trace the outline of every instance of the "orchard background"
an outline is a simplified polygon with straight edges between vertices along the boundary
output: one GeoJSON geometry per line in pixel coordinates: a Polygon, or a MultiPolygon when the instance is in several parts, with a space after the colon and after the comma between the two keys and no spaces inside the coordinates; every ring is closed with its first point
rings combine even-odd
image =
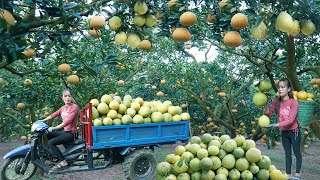
{"type": "Polygon", "coordinates": [[[320,0],[314,0],[238,0],[219,1],[215,0],[178,0],[174,1],[154,0],[139,1],[140,5],[136,5],[137,1],[119,0],[98,0],[94,1],[78,0],[22,0],[0,0],[0,7],[0,98],[0,132],[2,141],[18,136],[24,136],[29,134],[31,123],[47,116],[59,108],[63,103],[59,95],[64,88],[70,88],[78,105],[82,107],[94,98],[98,99],[105,94],[115,94],[121,96],[129,94],[133,97],[141,97],[145,100],[169,100],[187,110],[191,115],[191,128],[194,135],[219,132],[233,136],[240,133],[254,140],[264,139],[271,147],[279,142],[279,130],[262,130],[255,121],[263,114],[263,109],[251,103],[253,94],[258,91],[257,83],[262,80],[270,81],[273,88],[268,94],[269,103],[275,96],[277,91],[276,80],[285,77],[289,77],[295,91],[304,91],[313,94],[316,105],[315,113],[310,126],[304,134],[305,149],[320,138],[319,114],[320,58],[319,48],[320,44],[320,0]],[[277,20],[279,14],[285,11],[296,21],[289,26],[277,20]],[[236,13],[242,13],[248,18],[248,25],[242,16],[235,19],[241,26],[232,25],[231,20],[236,13]],[[193,12],[196,17],[190,15],[181,20],[179,16],[188,11],[193,12]]]}

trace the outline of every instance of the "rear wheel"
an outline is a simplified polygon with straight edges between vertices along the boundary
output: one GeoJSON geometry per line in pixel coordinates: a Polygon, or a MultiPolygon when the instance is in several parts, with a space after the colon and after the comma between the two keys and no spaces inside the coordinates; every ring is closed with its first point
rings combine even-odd
{"type": "Polygon", "coordinates": [[[124,162],[123,165],[124,172],[127,179],[134,180],[139,180],[154,179],[156,172],[157,160],[155,155],[153,151],[149,149],[138,149],[133,152],[126,157],[124,162]]]}
{"type": "Polygon", "coordinates": [[[26,180],[31,178],[35,173],[37,169],[37,167],[33,164],[30,161],[28,164],[26,168],[25,167],[25,171],[22,175],[20,172],[21,168],[27,164],[25,164],[23,163],[24,159],[25,156],[19,156],[8,159],[2,166],[1,169],[1,179],[4,180],[26,180]]]}

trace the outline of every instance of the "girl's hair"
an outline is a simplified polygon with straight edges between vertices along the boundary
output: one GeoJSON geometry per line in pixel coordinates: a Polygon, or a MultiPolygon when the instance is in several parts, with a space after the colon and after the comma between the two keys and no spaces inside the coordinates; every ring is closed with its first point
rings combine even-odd
{"type": "MultiPolygon", "coordinates": [[[[62,97],[64,93],[67,92],[68,92],[72,95],[71,90],[69,89],[64,89],[62,92],[62,97]]],[[[76,104],[76,102],[73,97],[72,97],[71,102],[72,100],[72,103],[76,104]]]]}
{"type": "MultiPolygon", "coordinates": [[[[278,87],[279,89],[279,86],[280,82],[284,82],[287,87],[291,89],[288,93],[289,98],[293,98],[293,95],[291,83],[289,80],[290,79],[284,78],[283,78],[279,80],[278,87]]],[[[275,111],[277,115],[279,112],[281,98],[279,95],[278,101],[276,105],[275,111]]]]}

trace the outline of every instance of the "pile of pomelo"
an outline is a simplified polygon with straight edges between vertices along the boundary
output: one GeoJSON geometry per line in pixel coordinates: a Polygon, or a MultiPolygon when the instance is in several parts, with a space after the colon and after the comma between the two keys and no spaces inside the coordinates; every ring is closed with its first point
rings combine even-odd
{"type": "Polygon", "coordinates": [[[233,180],[242,179],[249,180],[253,179],[268,180],[268,179],[275,180],[285,180],[287,176],[285,173],[279,170],[273,165],[272,165],[269,157],[262,154],[260,150],[256,148],[255,140],[246,140],[244,136],[238,134],[235,138],[231,139],[229,135],[223,135],[220,137],[206,133],[201,138],[197,136],[192,136],[188,144],[184,146],[178,145],[175,149],[175,153],[166,155],[165,161],[159,163],[156,169],[157,173],[156,178],[158,180],[162,179],[179,180],[186,180],[190,179],[195,180],[226,180],[228,179],[233,180]]]}
{"type": "Polygon", "coordinates": [[[126,95],[122,98],[116,95],[105,94],[99,99],[93,99],[89,102],[92,104],[92,116],[94,126],[110,125],[133,124],[149,123],[170,122],[176,122],[190,119],[189,113],[183,112],[181,107],[172,105],[172,101],[165,101],[163,102],[158,100],[150,101],[145,101],[140,97],[136,98],[132,98],[130,95],[126,95]]]}

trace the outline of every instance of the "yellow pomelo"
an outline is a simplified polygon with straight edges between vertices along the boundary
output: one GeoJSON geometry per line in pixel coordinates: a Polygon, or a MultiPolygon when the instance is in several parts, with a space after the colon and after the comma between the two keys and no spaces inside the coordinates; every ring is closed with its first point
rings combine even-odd
{"type": "Polygon", "coordinates": [[[236,29],[241,29],[245,28],[248,24],[248,18],[245,14],[241,13],[238,13],[234,15],[231,19],[231,26],[236,29]]]}
{"type": "Polygon", "coordinates": [[[300,25],[298,20],[294,20],[293,23],[293,25],[289,32],[292,36],[295,36],[299,34],[300,32],[300,28],[301,30],[300,25]]]}
{"type": "Polygon", "coordinates": [[[69,72],[71,70],[70,65],[63,63],[65,64],[61,64],[58,66],[58,70],[59,72],[64,74],[69,72]]]}
{"type": "Polygon", "coordinates": [[[197,23],[197,17],[193,12],[187,11],[188,12],[184,12],[180,17],[179,21],[182,25],[187,26],[191,26],[197,23]]]}
{"type": "Polygon", "coordinates": [[[225,45],[229,46],[230,47],[239,47],[242,43],[243,42],[242,38],[238,32],[234,31],[228,31],[225,35],[223,39],[225,45]]]}
{"type": "Polygon", "coordinates": [[[255,39],[265,39],[267,37],[268,33],[268,29],[264,22],[263,21],[257,26],[252,27],[250,31],[252,35],[255,39]]]}
{"type": "Polygon", "coordinates": [[[263,128],[269,125],[270,124],[270,120],[269,117],[265,116],[267,115],[263,115],[260,117],[259,118],[258,122],[261,127],[263,128]]]}
{"type": "Polygon", "coordinates": [[[89,30],[89,33],[91,36],[96,38],[101,36],[101,31],[99,30],[91,29],[93,30],[89,30]]]}
{"type": "Polygon", "coordinates": [[[283,32],[289,32],[291,29],[293,25],[293,21],[292,17],[288,13],[283,11],[283,12],[280,13],[277,18],[276,21],[275,25],[277,29],[283,32]]]}
{"type": "Polygon", "coordinates": [[[267,102],[267,97],[264,93],[260,92],[256,92],[253,96],[253,103],[257,106],[264,106],[267,102]]]}
{"type": "Polygon", "coordinates": [[[110,18],[108,22],[109,22],[109,26],[111,30],[116,31],[121,27],[122,23],[121,19],[119,18],[121,17],[115,16],[114,16],[110,18]]]}
{"type": "Polygon", "coordinates": [[[190,40],[192,36],[188,29],[184,28],[176,28],[172,34],[173,39],[178,42],[186,42],[190,40]]]}
{"type": "Polygon", "coordinates": [[[70,75],[67,79],[67,82],[70,84],[78,84],[80,81],[79,77],[77,75],[73,74],[74,75],[70,75]]]}
{"type": "Polygon", "coordinates": [[[124,32],[120,32],[116,34],[115,37],[115,42],[119,44],[125,44],[127,41],[127,34],[124,32]]]}
{"type": "Polygon", "coordinates": [[[139,46],[139,45],[141,41],[140,37],[136,34],[130,34],[127,38],[127,43],[129,46],[134,48],[139,46]]]}
{"type": "Polygon", "coordinates": [[[313,34],[315,32],[316,28],[315,24],[310,20],[306,20],[308,21],[303,21],[302,24],[301,32],[305,35],[308,35],[306,36],[313,34]]]}
{"type": "Polygon", "coordinates": [[[93,17],[92,17],[89,23],[91,28],[98,30],[102,29],[106,24],[105,19],[103,16],[95,16],[93,17]]]}
{"type": "Polygon", "coordinates": [[[9,27],[15,24],[16,21],[12,14],[8,11],[4,9],[1,9],[0,7],[0,18],[4,19],[7,23],[8,27],[9,27]]]}

